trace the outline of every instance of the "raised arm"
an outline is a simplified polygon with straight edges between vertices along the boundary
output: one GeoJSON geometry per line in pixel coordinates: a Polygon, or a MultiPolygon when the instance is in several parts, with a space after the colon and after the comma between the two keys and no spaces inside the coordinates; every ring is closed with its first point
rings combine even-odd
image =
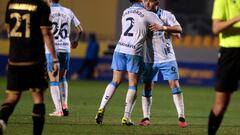
{"type": "Polygon", "coordinates": [[[170,26],[162,26],[155,23],[150,25],[150,30],[153,31],[164,31],[170,33],[181,33],[182,31],[182,29],[180,25],[170,26]]]}

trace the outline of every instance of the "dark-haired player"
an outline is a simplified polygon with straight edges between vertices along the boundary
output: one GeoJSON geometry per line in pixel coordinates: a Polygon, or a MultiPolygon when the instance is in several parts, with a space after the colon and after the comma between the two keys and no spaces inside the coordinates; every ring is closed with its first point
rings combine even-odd
{"type": "Polygon", "coordinates": [[[158,82],[158,74],[162,74],[163,78],[168,81],[171,91],[173,98],[174,103],[177,110],[179,122],[179,127],[184,128],[188,125],[185,121],[184,106],[183,95],[180,87],[179,80],[179,75],[177,63],[172,43],[172,35],[176,33],[179,37],[182,30],[180,25],[173,14],[166,10],[160,9],[160,0],[145,0],[145,8],[150,11],[156,13],[164,25],[158,28],[159,31],[154,32],[152,37],[147,38],[147,46],[144,53],[144,57],[145,67],[143,75],[144,89],[142,95],[142,108],[144,117],[139,124],[143,126],[148,126],[150,123],[150,114],[152,102],[152,89],[153,85],[152,82],[158,82]]]}
{"type": "Polygon", "coordinates": [[[139,77],[141,73],[143,66],[143,47],[146,40],[147,34],[150,30],[149,29],[149,25],[156,23],[156,24],[161,25],[159,19],[155,13],[147,11],[143,6],[143,0],[129,0],[133,4],[128,8],[124,10],[122,17],[122,33],[120,38],[117,44],[113,55],[112,66],[113,72],[113,76],[112,80],[108,85],[105,90],[105,92],[102,98],[101,103],[95,118],[97,123],[98,124],[102,124],[104,112],[107,104],[110,100],[119,85],[122,81],[124,73],[127,72],[128,74],[129,87],[126,95],[124,115],[122,119],[122,125],[135,125],[131,120],[131,114],[136,100],[137,94],[137,88],[139,77]]]}
{"type": "Polygon", "coordinates": [[[58,73],[59,64],[58,61],[53,43],[53,37],[51,31],[52,24],[49,20],[50,10],[49,6],[41,0],[10,0],[7,5],[6,12],[6,17],[5,21],[9,26],[9,32],[10,46],[8,64],[7,84],[6,97],[4,102],[1,106],[0,115],[0,127],[1,135],[6,125],[10,116],[13,112],[16,105],[20,99],[22,92],[26,90],[31,90],[33,102],[33,109],[32,113],[33,125],[33,135],[41,135],[43,130],[44,124],[45,107],[44,102],[44,90],[48,87],[47,82],[45,78],[45,63],[46,59],[45,57],[44,40],[53,58],[53,67],[52,72],[55,77],[58,73]]]}

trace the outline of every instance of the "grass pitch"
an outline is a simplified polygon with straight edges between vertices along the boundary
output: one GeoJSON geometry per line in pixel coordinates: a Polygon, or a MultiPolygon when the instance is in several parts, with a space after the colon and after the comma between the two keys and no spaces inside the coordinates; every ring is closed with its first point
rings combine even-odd
{"type": "MultiPolygon", "coordinates": [[[[91,81],[85,81],[81,80],[77,81],[69,81],[69,98],[70,116],[58,118],[48,116],[48,113],[53,112],[53,103],[49,91],[45,92],[46,114],[46,119],[44,131],[43,135],[125,135],[201,135],[207,135],[207,129],[208,115],[214,101],[214,90],[210,87],[199,87],[181,86],[184,93],[186,119],[189,125],[187,128],[183,129],[178,128],[178,123],[176,110],[172,100],[172,96],[170,90],[167,86],[163,86],[157,85],[153,92],[153,101],[151,119],[151,125],[148,127],[143,127],[137,126],[129,127],[121,125],[121,119],[123,115],[125,95],[127,91],[127,83],[120,85],[110,102],[105,113],[104,121],[103,125],[97,125],[94,118],[106,86],[109,82],[91,81]]],[[[25,92],[22,97],[13,114],[10,118],[5,135],[32,135],[32,121],[31,117],[32,107],[31,92],[25,92]]],[[[218,135],[240,135],[240,115],[239,103],[240,95],[238,91],[234,95],[231,103],[226,114],[221,127],[218,132],[218,135]]],[[[132,119],[136,124],[142,119],[141,98],[142,85],[139,85],[138,89],[139,89],[137,102],[132,115],[132,119]]],[[[6,78],[0,78],[0,101],[3,102],[5,88],[6,86],[6,78]]]]}

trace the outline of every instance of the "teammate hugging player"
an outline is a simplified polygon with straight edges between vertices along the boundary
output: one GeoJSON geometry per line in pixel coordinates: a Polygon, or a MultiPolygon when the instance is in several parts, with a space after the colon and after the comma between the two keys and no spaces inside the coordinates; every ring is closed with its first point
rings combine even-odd
{"type": "Polygon", "coordinates": [[[161,72],[163,76],[164,80],[168,80],[171,91],[172,89],[173,98],[178,114],[179,123],[179,127],[183,128],[187,126],[187,124],[185,121],[184,108],[183,95],[179,83],[179,75],[178,68],[172,44],[172,35],[177,35],[182,32],[182,28],[176,19],[174,15],[167,11],[159,8],[160,0],[146,0],[145,4],[145,8],[157,14],[163,24],[162,26],[153,25],[149,28],[158,30],[153,33],[153,36],[148,36],[147,41],[147,45],[145,49],[145,53],[144,59],[145,67],[143,75],[144,89],[142,95],[142,106],[144,118],[141,120],[140,125],[144,126],[148,126],[150,123],[150,113],[152,102],[152,92],[153,82],[158,81],[158,74],[161,72]]]}
{"type": "Polygon", "coordinates": [[[114,52],[112,61],[113,77],[112,82],[108,84],[106,88],[99,108],[95,118],[97,124],[102,124],[104,112],[107,104],[110,100],[123,78],[124,73],[127,72],[128,76],[129,85],[127,93],[125,103],[126,101],[124,115],[122,119],[122,124],[130,126],[135,124],[131,120],[131,114],[136,100],[137,94],[137,88],[139,77],[141,73],[143,66],[143,48],[146,37],[149,30],[149,25],[154,23],[160,25],[160,21],[156,14],[148,11],[144,8],[142,4],[142,0],[130,0],[132,6],[128,8],[123,12],[122,19],[122,33],[119,41],[118,42],[114,52]]]}

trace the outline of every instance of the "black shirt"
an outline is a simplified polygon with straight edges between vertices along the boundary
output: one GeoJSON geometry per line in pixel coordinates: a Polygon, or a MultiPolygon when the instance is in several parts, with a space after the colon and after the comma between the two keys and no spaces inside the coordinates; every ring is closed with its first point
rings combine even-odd
{"type": "Polygon", "coordinates": [[[9,61],[13,63],[23,63],[45,61],[45,53],[43,37],[41,31],[41,27],[51,27],[52,24],[49,19],[50,12],[50,8],[49,7],[46,3],[41,0],[10,0],[7,5],[5,20],[6,23],[9,24],[9,32],[10,44],[9,57],[9,61]]]}

